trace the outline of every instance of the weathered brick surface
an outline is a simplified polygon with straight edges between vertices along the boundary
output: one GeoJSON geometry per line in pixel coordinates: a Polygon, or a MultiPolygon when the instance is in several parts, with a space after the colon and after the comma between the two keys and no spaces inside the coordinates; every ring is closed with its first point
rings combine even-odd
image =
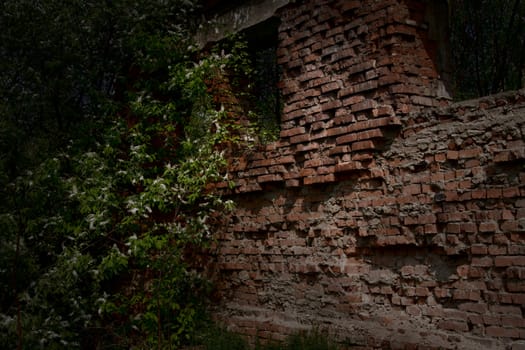
{"type": "Polygon", "coordinates": [[[281,11],[279,61],[283,71],[284,112],[280,141],[231,160],[230,175],[236,186],[228,194],[238,203],[229,223],[219,232],[214,269],[220,301],[214,315],[245,335],[279,339],[293,331],[314,326],[329,329],[338,340],[364,348],[494,349],[521,347],[525,334],[525,90],[450,105],[438,96],[439,73],[435,70],[423,19],[424,2],[416,1],[309,1],[289,5],[281,11]]]}

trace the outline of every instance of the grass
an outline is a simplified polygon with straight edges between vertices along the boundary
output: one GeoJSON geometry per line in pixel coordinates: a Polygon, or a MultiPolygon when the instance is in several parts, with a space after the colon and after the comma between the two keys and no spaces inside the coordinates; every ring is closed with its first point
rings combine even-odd
{"type": "Polygon", "coordinates": [[[311,332],[295,334],[288,338],[288,340],[277,349],[281,350],[337,350],[337,346],[330,341],[326,335],[322,334],[317,331],[311,331],[311,332]]]}
{"type": "MultiPolygon", "coordinates": [[[[287,338],[284,342],[276,343],[261,344],[258,341],[253,350],[337,350],[338,348],[334,343],[329,340],[327,336],[317,331],[303,332],[295,334],[287,338]]],[[[251,348],[244,338],[234,333],[228,331],[222,328],[214,327],[209,329],[203,337],[202,350],[246,350],[251,348]]]]}

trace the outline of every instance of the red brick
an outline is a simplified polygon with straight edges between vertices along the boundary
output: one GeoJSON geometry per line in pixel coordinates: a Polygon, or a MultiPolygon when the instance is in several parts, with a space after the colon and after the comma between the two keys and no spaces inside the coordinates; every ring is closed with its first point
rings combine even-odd
{"type": "Polygon", "coordinates": [[[505,327],[524,328],[525,328],[525,320],[523,317],[519,316],[508,316],[505,315],[501,316],[501,325],[505,327]]]}
{"type": "Polygon", "coordinates": [[[458,199],[460,199],[457,191],[445,191],[445,195],[446,201],[451,202],[455,202],[460,200],[458,199]]]}
{"type": "Polygon", "coordinates": [[[419,296],[426,296],[430,295],[428,288],[422,287],[416,287],[415,292],[416,295],[419,296]]]}
{"type": "MultiPolygon", "coordinates": [[[[514,220],[515,218],[511,210],[502,210],[502,212],[501,219],[506,220],[514,220]]],[[[521,209],[518,209],[518,219],[520,216],[519,214],[520,210],[521,209]]],[[[523,216],[525,216],[525,211],[524,209],[523,216]]]]}
{"type": "Polygon", "coordinates": [[[420,316],[421,314],[421,308],[417,305],[410,305],[406,307],[406,311],[408,315],[413,316],[420,316]]]}
{"type": "Polygon", "coordinates": [[[314,184],[319,183],[326,183],[333,182],[335,181],[335,177],[334,174],[327,174],[329,175],[318,176],[308,177],[304,178],[303,183],[306,185],[314,184]]]}
{"type": "Polygon", "coordinates": [[[417,217],[408,216],[403,218],[403,224],[406,225],[414,225],[418,224],[418,220],[417,217]]]}
{"type": "Polygon", "coordinates": [[[336,90],[340,88],[340,87],[339,83],[335,82],[332,82],[321,86],[321,92],[324,94],[328,92],[336,90]]]}
{"type": "Polygon", "coordinates": [[[319,144],[315,142],[311,142],[306,145],[300,144],[298,144],[296,148],[296,152],[305,152],[317,150],[319,149],[319,144]]]}
{"type": "Polygon", "coordinates": [[[469,278],[473,278],[477,279],[485,277],[485,270],[481,268],[477,267],[470,267],[469,270],[469,278]]]}
{"type": "Polygon", "coordinates": [[[295,157],[292,155],[288,155],[290,156],[284,156],[276,158],[276,161],[273,163],[276,164],[294,164],[295,162],[295,157]]]}
{"type": "MultiPolygon", "coordinates": [[[[397,84],[390,87],[389,90],[392,94],[409,94],[413,95],[420,94],[422,89],[418,86],[411,85],[407,84],[397,84]]],[[[382,79],[382,83],[386,82],[384,81],[386,80],[382,79]]]]}
{"type": "Polygon", "coordinates": [[[401,121],[396,117],[385,117],[381,118],[378,118],[370,120],[356,122],[348,126],[348,132],[352,132],[383,127],[383,126],[396,125],[401,121]]]}
{"type": "Polygon", "coordinates": [[[294,128],[280,131],[280,137],[285,138],[285,137],[289,137],[301,134],[304,134],[306,131],[304,127],[296,127],[294,128]]]}
{"type": "Polygon", "coordinates": [[[483,303],[464,303],[459,305],[459,309],[461,310],[482,314],[486,313],[488,310],[487,304],[483,303]]]}
{"type": "Polygon", "coordinates": [[[502,195],[505,199],[506,198],[520,197],[520,189],[517,187],[509,187],[511,188],[506,188],[502,189],[502,195]]]}
{"type": "Polygon", "coordinates": [[[354,304],[361,304],[363,299],[363,297],[361,293],[350,293],[346,295],[346,299],[349,303],[354,304]]]}
{"type": "Polygon", "coordinates": [[[301,173],[299,171],[293,170],[295,171],[288,171],[283,174],[283,178],[286,180],[291,179],[296,179],[302,177],[301,173]]]}
{"type": "Polygon", "coordinates": [[[303,81],[307,81],[312,79],[324,77],[324,73],[320,70],[315,70],[311,71],[301,74],[298,80],[303,81]]]}
{"type": "Polygon", "coordinates": [[[456,268],[456,271],[459,277],[468,277],[469,271],[469,265],[461,265],[456,268]]]}
{"type": "Polygon", "coordinates": [[[459,151],[459,158],[473,158],[477,157],[483,153],[481,148],[470,148],[472,149],[467,149],[459,151]]]}
{"type": "Polygon", "coordinates": [[[474,325],[483,326],[484,326],[484,324],[483,319],[481,315],[473,314],[469,314],[468,317],[468,321],[474,325]]]}
{"type": "Polygon", "coordinates": [[[439,153],[435,155],[434,156],[434,160],[439,163],[442,163],[446,161],[446,154],[444,153],[439,153]]]}
{"type": "Polygon", "coordinates": [[[502,198],[502,190],[500,189],[487,189],[487,198],[495,198],[497,199],[502,198]]]}
{"type": "Polygon", "coordinates": [[[525,292],[525,283],[521,280],[511,280],[513,281],[508,281],[506,282],[507,290],[514,293],[515,292],[520,293],[525,292]]]}
{"type": "Polygon", "coordinates": [[[445,319],[461,321],[467,321],[468,317],[467,312],[452,308],[446,308],[444,309],[443,310],[443,316],[445,319]]]}
{"type": "Polygon", "coordinates": [[[352,154],[351,159],[352,161],[361,162],[366,161],[370,161],[374,158],[374,154],[372,150],[368,150],[368,151],[365,152],[365,151],[357,153],[358,154],[352,154]]]}
{"type": "Polygon", "coordinates": [[[508,251],[509,255],[525,255],[525,245],[516,245],[512,244],[508,246],[508,251]]]}
{"type": "Polygon", "coordinates": [[[515,256],[496,256],[494,260],[494,265],[497,267],[501,267],[517,265],[519,266],[521,265],[525,265],[525,257],[515,256]]]}
{"type": "Polygon", "coordinates": [[[441,329],[455,331],[466,332],[470,329],[469,328],[466,322],[462,321],[444,320],[440,322],[439,321],[438,327],[441,329]]]}
{"type": "Polygon", "coordinates": [[[368,131],[357,132],[345,135],[337,138],[336,141],[337,145],[359,141],[375,138],[379,138],[383,137],[383,133],[381,129],[375,128],[377,129],[366,130],[368,131]]]}
{"type": "Polygon", "coordinates": [[[397,73],[388,73],[390,74],[386,74],[379,77],[379,85],[382,86],[387,86],[395,84],[399,84],[403,79],[402,75],[401,75],[397,73]]]}
{"type": "Polygon", "coordinates": [[[489,267],[493,266],[493,260],[491,257],[487,256],[488,257],[478,258],[474,258],[473,256],[472,260],[471,265],[477,267],[489,267]]]}
{"type": "Polygon", "coordinates": [[[444,177],[442,173],[432,173],[431,176],[431,181],[434,183],[442,183],[444,181],[444,177]]]}
{"type": "MultiPolygon", "coordinates": [[[[348,59],[356,56],[355,49],[353,48],[349,48],[342,50],[339,49],[339,47],[336,47],[336,51],[333,53],[331,58],[332,64],[341,60],[348,59]]],[[[342,35],[338,37],[344,40],[344,36],[343,37],[342,35]]]]}
{"type": "Polygon", "coordinates": [[[424,230],[425,234],[433,234],[438,233],[438,229],[437,225],[433,224],[425,224],[424,226],[424,230]]]}
{"type": "Polygon", "coordinates": [[[513,159],[512,153],[510,151],[506,150],[502,151],[500,151],[496,153],[495,154],[493,158],[493,159],[495,163],[505,162],[509,161],[513,159]]]}
{"type": "Polygon", "coordinates": [[[279,173],[283,174],[288,173],[288,171],[284,165],[275,165],[270,167],[269,166],[268,171],[271,173],[279,173]]]}
{"type": "Polygon", "coordinates": [[[477,244],[476,244],[471,246],[471,254],[476,255],[484,255],[488,253],[488,250],[486,246],[485,245],[477,244]]]}
{"type": "Polygon", "coordinates": [[[455,181],[450,181],[445,184],[444,188],[449,191],[456,191],[458,189],[459,183],[455,181]]]}
{"type": "Polygon", "coordinates": [[[524,279],[525,281],[525,268],[523,267],[510,267],[506,269],[506,277],[509,278],[524,279]]]}
{"type": "Polygon", "coordinates": [[[498,230],[498,226],[496,222],[483,222],[479,224],[479,232],[484,233],[488,233],[495,232],[498,230]]]}
{"type": "Polygon", "coordinates": [[[449,291],[448,289],[442,288],[435,288],[434,291],[434,295],[438,298],[446,298],[450,296],[449,291]]]}
{"type": "Polygon", "coordinates": [[[489,336],[493,337],[512,338],[519,338],[520,336],[520,332],[515,328],[506,328],[494,326],[490,326],[485,329],[486,334],[489,336]]]}
{"type": "Polygon", "coordinates": [[[496,305],[491,305],[490,307],[490,311],[494,313],[509,315],[516,315],[521,317],[522,315],[521,308],[517,306],[496,305]]]}
{"type": "MultiPolygon", "coordinates": [[[[355,93],[360,93],[365,91],[377,89],[378,85],[378,84],[377,80],[370,80],[359,84],[353,85],[353,89],[355,93]]],[[[371,108],[367,108],[365,109],[369,109],[371,108]]],[[[354,111],[353,107],[352,110],[354,111]]]]}
{"type": "Polygon", "coordinates": [[[454,160],[458,159],[459,155],[458,151],[448,151],[447,154],[447,159],[454,160]]]}
{"type": "Polygon", "coordinates": [[[376,109],[375,110],[374,117],[387,116],[392,116],[394,113],[393,109],[391,106],[387,105],[385,106],[380,106],[376,109]]]}
{"type": "Polygon", "coordinates": [[[377,102],[373,100],[364,100],[364,101],[357,103],[353,104],[351,107],[352,112],[354,113],[366,110],[369,110],[377,107],[377,102]]]}
{"type": "Polygon", "coordinates": [[[483,315],[482,317],[485,325],[499,325],[501,324],[501,320],[500,316],[490,315],[483,315]]]}
{"type": "Polygon", "coordinates": [[[461,232],[470,233],[476,233],[479,231],[475,222],[468,222],[466,223],[460,223],[460,228],[461,232]]]}
{"type": "Polygon", "coordinates": [[[453,299],[458,300],[468,300],[477,301],[481,299],[481,294],[479,290],[464,290],[458,289],[453,291],[453,299]]]}
{"type": "Polygon", "coordinates": [[[251,270],[252,268],[253,267],[249,264],[245,263],[229,262],[226,262],[228,263],[224,263],[220,264],[220,268],[223,270],[251,270]]]}
{"type": "Polygon", "coordinates": [[[507,266],[512,266],[513,264],[513,260],[514,260],[512,256],[498,256],[494,258],[494,266],[498,267],[507,266]]]}
{"type": "Polygon", "coordinates": [[[328,155],[331,156],[348,153],[351,151],[351,147],[347,145],[343,145],[345,146],[337,146],[332,148],[328,151],[328,155]]]}
{"type": "Polygon", "coordinates": [[[490,245],[489,248],[489,254],[492,255],[503,255],[507,254],[507,250],[506,246],[492,245],[490,245]]]}
{"type": "MultiPolygon", "coordinates": [[[[354,88],[353,86],[351,86],[343,88],[338,91],[338,98],[340,99],[347,96],[351,95],[355,93],[354,88]]],[[[344,105],[346,104],[344,103],[343,103],[344,105]]]]}
{"type": "Polygon", "coordinates": [[[512,294],[511,297],[513,303],[517,305],[525,305],[525,293],[520,293],[518,294],[512,294]]]}
{"type": "Polygon", "coordinates": [[[343,105],[343,106],[347,106],[356,104],[361,102],[365,100],[365,97],[358,95],[359,96],[354,96],[347,98],[342,101],[343,105]]]}
{"type": "Polygon", "coordinates": [[[333,100],[329,102],[327,102],[321,105],[321,108],[323,112],[328,110],[332,110],[338,108],[342,106],[342,102],[339,100],[333,100]]]}
{"type": "Polygon", "coordinates": [[[479,159],[477,158],[473,159],[469,159],[465,161],[465,168],[474,168],[480,166],[481,163],[479,159]]]}
{"type": "Polygon", "coordinates": [[[448,223],[446,227],[446,232],[449,233],[456,233],[456,234],[461,232],[461,227],[459,223],[448,223]]]}
{"type": "Polygon", "coordinates": [[[317,167],[329,165],[333,165],[335,162],[335,160],[331,158],[326,158],[320,159],[322,158],[318,158],[314,159],[308,160],[304,162],[304,167],[306,168],[313,167],[317,167]]]}
{"type": "MultiPolygon", "coordinates": [[[[410,185],[404,186],[402,189],[403,194],[408,195],[416,195],[421,193],[421,185],[419,184],[412,184],[410,185]]],[[[433,222],[429,222],[427,223],[431,223],[433,222]]]]}
{"type": "Polygon", "coordinates": [[[339,2],[341,3],[341,5],[340,9],[341,13],[346,13],[346,12],[354,10],[360,8],[361,4],[361,2],[356,0],[349,1],[347,0],[346,1],[339,2]]]}
{"type": "Polygon", "coordinates": [[[462,201],[469,201],[471,198],[471,193],[469,192],[464,192],[459,195],[459,200],[462,201]]]}
{"type": "Polygon", "coordinates": [[[288,187],[299,187],[300,185],[300,181],[296,179],[289,179],[285,181],[285,186],[288,187]]]}
{"type": "Polygon", "coordinates": [[[294,136],[290,138],[290,143],[293,144],[300,143],[304,143],[310,141],[310,135],[308,134],[303,134],[295,136],[294,136]]]}
{"type": "Polygon", "coordinates": [[[471,180],[463,180],[459,182],[458,187],[460,189],[465,190],[463,189],[468,189],[472,187],[472,183],[471,180]]]}
{"type": "Polygon", "coordinates": [[[475,199],[482,199],[486,198],[487,195],[485,190],[473,190],[472,192],[471,190],[472,198],[475,199]]]}
{"type": "Polygon", "coordinates": [[[350,162],[348,163],[342,163],[336,164],[335,168],[335,172],[345,172],[354,171],[362,169],[362,167],[360,163],[358,162],[350,162]]]}
{"type": "Polygon", "coordinates": [[[362,141],[353,143],[351,147],[352,149],[352,151],[359,151],[364,150],[375,149],[376,147],[373,141],[371,140],[365,140],[367,141],[362,141]]]}
{"type": "Polygon", "coordinates": [[[325,175],[330,174],[335,172],[335,166],[322,166],[318,168],[317,169],[317,173],[320,175],[325,175]]]}
{"type": "Polygon", "coordinates": [[[303,168],[299,173],[300,177],[313,176],[317,174],[316,170],[312,168],[303,168]]]}
{"type": "Polygon", "coordinates": [[[246,176],[255,176],[264,175],[268,174],[268,168],[264,167],[258,167],[254,168],[245,173],[246,176]]]}

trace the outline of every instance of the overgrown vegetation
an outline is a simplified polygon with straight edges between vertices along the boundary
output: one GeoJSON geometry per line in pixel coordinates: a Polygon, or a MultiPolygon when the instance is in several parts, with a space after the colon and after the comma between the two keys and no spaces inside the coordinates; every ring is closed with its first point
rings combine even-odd
{"type": "Polygon", "coordinates": [[[195,2],[182,0],[92,2],[76,0],[68,2],[7,0],[0,5],[1,40],[0,87],[1,158],[0,163],[0,226],[3,236],[0,245],[0,347],[7,349],[52,349],[99,348],[174,349],[189,341],[202,320],[209,284],[199,271],[199,252],[207,248],[213,240],[213,228],[233,205],[208,188],[209,183],[225,180],[225,146],[239,141],[237,126],[210,96],[208,81],[222,75],[235,56],[228,53],[213,53],[198,61],[189,41],[195,2]]]}
{"type": "Polygon", "coordinates": [[[451,43],[454,68],[453,72],[456,98],[463,99],[483,96],[507,90],[519,89],[525,86],[525,2],[521,0],[454,0],[449,2],[451,18],[451,43]]]}

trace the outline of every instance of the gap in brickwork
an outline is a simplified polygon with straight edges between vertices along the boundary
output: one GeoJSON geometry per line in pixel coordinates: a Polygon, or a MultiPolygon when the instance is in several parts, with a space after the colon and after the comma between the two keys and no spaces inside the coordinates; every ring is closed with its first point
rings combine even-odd
{"type": "Polygon", "coordinates": [[[253,75],[248,83],[250,87],[248,89],[250,95],[252,96],[251,109],[255,114],[255,123],[259,129],[258,132],[262,142],[274,141],[278,138],[280,131],[280,125],[282,109],[282,99],[278,84],[280,80],[280,71],[277,61],[278,29],[280,22],[279,18],[273,17],[243,31],[244,37],[247,41],[251,67],[253,70],[253,75]]]}
{"type": "Polygon", "coordinates": [[[464,100],[521,88],[525,88],[525,39],[525,1],[484,1],[480,2],[456,0],[452,0],[448,2],[450,9],[449,35],[451,63],[451,81],[455,100],[464,100]]]}

